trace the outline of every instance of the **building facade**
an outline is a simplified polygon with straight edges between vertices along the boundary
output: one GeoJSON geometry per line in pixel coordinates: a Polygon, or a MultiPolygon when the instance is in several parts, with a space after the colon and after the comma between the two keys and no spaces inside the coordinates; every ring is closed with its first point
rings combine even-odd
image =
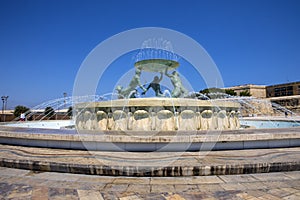
{"type": "Polygon", "coordinates": [[[258,98],[266,98],[266,86],[260,85],[247,84],[245,85],[233,86],[225,89],[230,89],[235,91],[237,94],[237,96],[240,96],[240,93],[246,91],[248,91],[251,95],[252,96],[258,98]]]}
{"type": "Polygon", "coordinates": [[[271,85],[266,87],[266,92],[267,98],[275,97],[290,96],[296,95],[300,95],[300,82],[293,82],[289,83],[285,83],[283,84],[271,85]]]}
{"type": "Polygon", "coordinates": [[[227,88],[225,89],[230,89],[234,90],[237,94],[237,96],[240,96],[240,92],[245,91],[246,91],[250,92],[251,96],[262,99],[264,99],[269,102],[272,106],[275,113],[279,113],[286,112],[287,110],[291,112],[292,113],[300,113],[300,81],[298,82],[293,82],[267,86],[255,85],[251,84],[236,86],[227,88]]]}

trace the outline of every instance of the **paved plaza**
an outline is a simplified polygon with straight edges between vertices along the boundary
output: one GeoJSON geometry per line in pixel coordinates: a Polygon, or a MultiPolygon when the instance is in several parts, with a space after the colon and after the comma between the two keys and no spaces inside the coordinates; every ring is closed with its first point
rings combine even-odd
{"type": "Polygon", "coordinates": [[[26,170],[0,167],[0,199],[34,199],[38,200],[43,199],[80,199],[84,200],[93,199],[97,200],[108,199],[133,200],[144,199],[162,200],[167,199],[167,200],[198,199],[252,199],[268,199],[272,200],[281,199],[300,199],[300,171],[291,172],[263,173],[240,175],[203,176],[181,177],[132,177],[83,175],[66,173],[44,172],[37,172],[26,170]]]}
{"type": "MultiPolygon", "coordinates": [[[[198,163],[209,169],[215,168],[220,175],[165,177],[146,177],[94,175],[91,166],[106,162],[110,159],[110,164],[127,165],[141,158],[155,153],[109,152],[93,152],[74,150],[54,149],[1,145],[0,151],[2,167],[10,161],[14,168],[0,167],[0,199],[108,199],[117,199],[124,200],[147,199],[221,199],[300,199],[300,185],[299,156],[300,148],[289,148],[224,151],[212,151],[200,159],[199,152],[186,152],[169,166],[194,166],[198,163]],[[216,166],[236,166],[243,174],[227,175],[221,174],[232,171],[222,170],[216,166]],[[244,166],[251,164],[258,169],[255,174],[244,166]],[[53,172],[54,169],[63,171],[76,170],[72,173],[65,173],[53,172]],[[79,169],[88,174],[78,174],[79,169]],[[87,166],[81,169],[75,166],[87,166]],[[258,173],[262,171],[270,173],[258,173]],[[278,172],[269,172],[273,170],[278,172]]],[[[149,164],[152,159],[153,165],[157,165],[160,161],[154,157],[149,157],[149,164]]],[[[163,152],[165,158],[175,153],[163,152]]]]}

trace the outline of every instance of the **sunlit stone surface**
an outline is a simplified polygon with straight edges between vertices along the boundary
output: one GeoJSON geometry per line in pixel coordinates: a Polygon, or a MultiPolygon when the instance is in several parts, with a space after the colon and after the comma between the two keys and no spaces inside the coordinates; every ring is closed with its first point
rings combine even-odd
{"type": "Polygon", "coordinates": [[[78,130],[119,130],[124,131],[128,130],[145,131],[155,130],[160,131],[189,130],[218,130],[239,129],[240,126],[238,116],[239,103],[222,100],[211,101],[182,98],[138,98],[136,99],[122,99],[102,102],[90,103],[84,103],[76,105],[76,125],[78,130]]]}

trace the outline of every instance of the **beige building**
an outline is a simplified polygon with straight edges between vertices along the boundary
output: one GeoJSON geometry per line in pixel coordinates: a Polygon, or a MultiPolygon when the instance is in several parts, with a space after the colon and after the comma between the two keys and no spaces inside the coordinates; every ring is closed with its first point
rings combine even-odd
{"type": "Polygon", "coordinates": [[[245,84],[247,85],[242,85],[230,87],[229,87],[225,89],[230,89],[234,90],[237,94],[237,96],[240,96],[240,93],[246,91],[248,91],[251,95],[252,96],[258,98],[266,98],[266,86],[261,85],[245,84]]]}
{"type": "Polygon", "coordinates": [[[283,84],[271,85],[266,87],[266,96],[267,98],[274,97],[291,96],[296,95],[300,95],[300,82],[293,82],[289,83],[285,83],[283,84]]]}
{"type": "MultiPolygon", "coordinates": [[[[273,104],[276,104],[293,112],[299,113],[300,111],[300,81],[298,82],[294,82],[274,85],[266,86],[249,84],[245,85],[235,86],[227,88],[225,89],[230,89],[234,90],[237,94],[238,97],[241,91],[246,91],[250,92],[251,96],[258,98],[266,98],[267,101],[273,104]]],[[[280,110],[283,111],[283,109],[280,110]]]]}

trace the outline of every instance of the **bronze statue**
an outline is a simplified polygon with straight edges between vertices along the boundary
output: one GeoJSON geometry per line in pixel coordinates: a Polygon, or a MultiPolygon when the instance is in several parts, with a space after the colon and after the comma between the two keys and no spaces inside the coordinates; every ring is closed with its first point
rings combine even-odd
{"type": "Polygon", "coordinates": [[[170,78],[174,88],[171,94],[172,97],[176,98],[185,96],[189,93],[188,92],[184,87],[177,71],[174,71],[170,74],[167,73],[167,72],[169,68],[166,68],[165,73],[165,75],[169,77],[170,78]]]}
{"type": "Polygon", "coordinates": [[[136,92],[136,87],[139,86],[145,93],[146,91],[146,90],[142,85],[140,82],[141,69],[136,68],[135,74],[130,82],[128,87],[124,89],[123,88],[122,86],[117,86],[116,89],[117,93],[118,91],[119,97],[120,98],[130,98],[133,92],[136,92]]]}
{"type": "Polygon", "coordinates": [[[156,96],[158,97],[162,97],[163,95],[161,91],[160,84],[159,84],[163,77],[163,73],[161,71],[161,75],[160,78],[157,76],[155,76],[153,80],[146,89],[146,91],[142,92],[142,95],[146,95],[144,94],[149,90],[147,89],[152,88],[154,91],[156,96]]]}

